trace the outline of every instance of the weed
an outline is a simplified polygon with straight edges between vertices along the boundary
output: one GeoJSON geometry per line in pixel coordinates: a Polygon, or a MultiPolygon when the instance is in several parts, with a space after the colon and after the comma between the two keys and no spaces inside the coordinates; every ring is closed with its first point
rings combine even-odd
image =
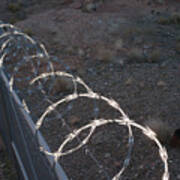
{"type": "Polygon", "coordinates": [[[115,52],[113,50],[109,49],[106,48],[102,46],[103,47],[99,47],[97,50],[96,55],[97,59],[103,62],[107,62],[106,63],[113,61],[111,60],[114,60],[115,52]]]}
{"type": "Polygon", "coordinates": [[[142,29],[138,27],[134,27],[136,26],[128,28],[124,31],[123,36],[123,38],[128,38],[133,36],[134,38],[136,35],[140,35],[142,33],[142,29]]]}
{"type": "Polygon", "coordinates": [[[10,25],[11,24],[15,24],[18,20],[16,17],[11,17],[9,20],[10,25]]]}
{"type": "Polygon", "coordinates": [[[153,50],[149,56],[148,59],[148,61],[154,63],[152,62],[157,62],[161,57],[162,56],[160,50],[156,49],[157,50],[153,50]]]}
{"type": "Polygon", "coordinates": [[[131,60],[133,60],[137,62],[137,61],[140,62],[146,59],[145,58],[145,57],[142,49],[138,48],[133,48],[129,50],[127,54],[128,58],[131,60]]]}
{"type": "Polygon", "coordinates": [[[24,33],[30,36],[33,36],[33,32],[30,28],[26,28],[25,30],[24,28],[24,33]]]}
{"type": "Polygon", "coordinates": [[[160,17],[157,22],[159,23],[157,24],[165,25],[169,25],[170,23],[170,19],[169,18],[161,17],[160,17]]]}
{"type": "Polygon", "coordinates": [[[12,13],[16,13],[16,12],[20,11],[22,6],[21,3],[10,3],[8,6],[8,10],[12,12],[12,13]]]}
{"type": "Polygon", "coordinates": [[[175,46],[175,49],[177,53],[180,53],[180,42],[177,42],[175,46]]]}
{"type": "Polygon", "coordinates": [[[171,25],[172,24],[180,24],[180,13],[173,13],[170,18],[171,25]]]}
{"type": "Polygon", "coordinates": [[[168,17],[161,17],[158,19],[158,23],[162,25],[169,25],[173,24],[180,25],[180,13],[173,13],[168,17]]]}

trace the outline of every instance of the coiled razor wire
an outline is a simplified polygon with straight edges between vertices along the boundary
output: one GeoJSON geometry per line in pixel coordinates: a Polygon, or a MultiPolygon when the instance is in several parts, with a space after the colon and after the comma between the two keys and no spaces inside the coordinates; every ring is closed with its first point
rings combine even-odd
{"type": "MultiPolygon", "coordinates": [[[[36,127],[36,131],[38,132],[43,123],[46,116],[52,112],[54,112],[63,120],[62,114],[59,113],[56,108],[61,105],[65,103],[69,103],[80,98],[86,98],[96,100],[104,101],[108,105],[119,112],[119,118],[111,119],[97,118],[92,120],[87,124],[83,126],[78,129],[73,131],[69,127],[69,134],[59,147],[55,152],[50,152],[41,147],[40,146],[40,150],[45,154],[53,157],[56,163],[61,157],[69,155],[78,150],[85,147],[87,151],[90,155],[92,159],[96,162],[97,166],[102,169],[108,179],[110,179],[109,176],[103,168],[103,167],[89,150],[87,145],[90,139],[95,132],[97,128],[106,125],[114,123],[121,126],[126,126],[128,129],[128,151],[122,167],[117,174],[115,174],[112,180],[116,180],[120,179],[123,173],[128,166],[130,162],[132,149],[133,149],[134,139],[132,127],[135,127],[142,131],[143,134],[148,137],[155,142],[159,149],[159,154],[162,161],[164,165],[164,171],[162,176],[162,180],[169,180],[168,162],[167,164],[168,157],[167,152],[165,147],[163,147],[157,138],[155,133],[149,127],[145,127],[137,123],[133,120],[129,118],[121,108],[119,104],[114,100],[101,95],[93,91],[80,77],[72,75],[72,73],[69,73],[70,69],[65,63],[55,57],[49,55],[46,49],[43,44],[37,42],[27,35],[23,33],[17,28],[10,24],[5,24],[1,23],[0,26],[0,45],[1,43],[0,52],[0,69],[3,69],[3,65],[9,54],[12,47],[11,43],[15,41],[18,49],[24,49],[25,54],[20,61],[16,63],[10,75],[9,85],[12,92],[14,89],[14,81],[20,81],[24,78],[15,78],[16,74],[18,73],[20,68],[26,63],[30,63],[33,68],[33,77],[26,77],[26,81],[28,78],[30,87],[36,83],[37,83],[46,100],[49,104],[41,115],[37,118],[36,127]],[[49,78],[53,78],[55,77],[66,77],[71,79],[73,83],[74,88],[72,93],[54,102],[49,98],[48,94],[43,88],[42,80],[46,81],[49,78]],[[76,138],[79,144],[75,147],[68,150],[64,151],[64,149],[68,143],[69,143],[76,138]],[[47,64],[46,68],[47,72],[38,73],[38,67],[40,67],[42,61],[39,59],[46,59],[45,61],[47,64]],[[51,62],[58,62],[66,68],[67,72],[63,71],[54,70],[53,63],[51,62]],[[78,137],[80,133],[88,129],[89,129],[88,135],[82,140],[78,137]],[[80,93],[78,91],[78,84],[82,85],[86,92],[80,93]],[[33,53],[32,55],[27,54],[27,49],[33,53]],[[22,39],[24,43],[22,48],[18,45],[22,43],[22,39]],[[27,48],[30,44],[31,48],[27,48]]],[[[26,111],[30,114],[31,112],[25,99],[23,99],[22,102],[26,111]]],[[[98,113],[98,108],[95,102],[94,108],[94,112],[98,113]]],[[[73,108],[72,103],[67,110],[67,113],[73,108]]],[[[68,126],[65,121],[64,119],[64,123],[68,126]]],[[[30,91],[29,94],[33,94],[30,91]]]]}

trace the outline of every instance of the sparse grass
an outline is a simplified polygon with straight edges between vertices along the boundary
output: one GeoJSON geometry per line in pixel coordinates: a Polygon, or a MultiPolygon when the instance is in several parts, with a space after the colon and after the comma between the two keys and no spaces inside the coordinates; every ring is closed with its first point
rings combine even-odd
{"type": "Polygon", "coordinates": [[[152,26],[145,26],[147,27],[143,27],[142,30],[142,34],[145,35],[153,35],[156,31],[155,32],[156,29],[152,26]]]}
{"type": "Polygon", "coordinates": [[[3,172],[5,179],[10,180],[18,180],[17,173],[13,165],[13,162],[8,158],[8,154],[4,151],[5,152],[1,152],[0,157],[1,157],[0,159],[3,164],[1,168],[3,169],[3,172]]]}
{"type": "Polygon", "coordinates": [[[172,23],[176,24],[180,24],[180,13],[174,13],[172,14],[170,19],[172,23]]]}
{"type": "Polygon", "coordinates": [[[100,47],[98,47],[96,51],[96,58],[101,61],[106,63],[111,62],[113,61],[115,56],[115,52],[112,50],[102,46],[100,47]]]}
{"type": "Polygon", "coordinates": [[[142,29],[136,26],[132,26],[134,27],[130,27],[124,30],[126,31],[123,32],[123,36],[121,37],[125,38],[128,38],[134,36],[140,35],[142,33],[142,29]]]}
{"type": "Polygon", "coordinates": [[[121,50],[123,47],[123,40],[121,39],[119,39],[115,41],[114,46],[116,50],[121,50]]]}
{"type": "Polygon", "coordinates": [[[33,32],[32,29],[28,28],[26,28],[25,30],[24,28],[24,33],[30,36],[33,36],[33,32]]]}
{"type": "Polygon", "coordinates": [[[21,10],[22,6],[21,3],[17,2],[18,3],[9,3],[7,8],[9,8],[7,9],[13,13],[15,13],[21,10]]]}
{"type": "Polygon", "coordinates": [[[160,17],[157,22],[162,25],[169,25],[173,24],[180,25],[180,13],[173,13],[168,17],[160,17]]]}
{"type": "Polygon", "coordinates": [[[180,35],[177,35],[176,39],[179,43],[180,41],[180,35]]]}
{"type": "Polygon", "coordinates": [[[157,62],[160,58],[161,60],[162,55],[160,51],[161,50],[156,49],[152,51],[148,58],[148,61],[154,63],[152,62],[157,62]]]}
{"type": "Polygon", "coordinates": [[[177,53],[180,53],[180,42],[177,42],[175,46],[175,49],[177,53]]]}
{"type": "Polygon", "coordinates": [[[161,56],[161,51],[157,49],[155,49],[150,53],[148,57],[145,56],[142,49],[140,48],[134,47],[136,48],[133,48],[129,50],[127,55],[130,61],[131,59],[131,62],[137,62],[135,63],[146,62],[154,63],[157,62],[160,58],[161,60],[162,54],[161,56]]]}
{"type": "Polygon", "coordinates": [[[145,60],[145,57],[142,49],[135,47],[136,48],[132,48],[128,51],[127,55],[129,59],[129,60],[137,62],[141,62],[145,60]]]}
{"type": "Polygon", "coordinates": [[[157,24],[165,25],[169,25],[170,23],[169,18],[161,17],[160,17],[157,22],[159,23],[157,24]]]}
{"type": "Polygon", "coordinates": [[[18,20],[16,17],[11,17],[9,20],[10,25],[11,24],[15,24],[18,20]]]}
{"type": "Polygon", "coordinates": [[[75,53],[76,52],[77,52],[78,47],[70,45],[69,46],[65,48],[65,53],[69,55],[74,55],[75,53]]]}
{"type": "Polygon", "coordinates": [[[66,77],[62,76],[61,77],[57,77],[55,80],[54,85],[51,90],[51,94],[53,95],[57,95],[59,93],[64,92],[68,92],[73,90],[74,86],[72,81],[71,78],[66,77]]]}

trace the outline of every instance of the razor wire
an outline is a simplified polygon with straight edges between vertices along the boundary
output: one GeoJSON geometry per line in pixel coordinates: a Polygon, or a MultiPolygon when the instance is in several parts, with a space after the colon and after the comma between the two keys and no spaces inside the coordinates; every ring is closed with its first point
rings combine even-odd
{"type": "Polygon", "coordinates": [[[44,45],[37,42],[29,36],[20,31],[18,28],[10,24],[1,24],[0,25],[0,69],[8,68],[10,64],[15,64],[8,73],[10,90],[16,92],[21,98],[23,106],[26,112],[37,119],[35,123],[36,131],[39,132],[47,116],[53,112],[55,113],[57,117],[61,120],[68,129],[69,133],[59,147],[55,152],[50,152],[39,146],[39,150],[45,154],[53,157],[55,162],[64,156],[67,156],[83,148],[100,169],[101,169],[108,180],[110,177],[99,160],[95,156],[88,147],[88,143],[97,129],[97,128],[105,125],[114,124],[127,127],[128,131],[128,150],[122,167],[117,174],[115,174],[112,180],[119,180],[129,165],[133,148],[134,138],[132,127],[134,127],[142,131],[142,133],[156,143],[159,149],[159,154],[164,166],[164,171],[162,176],[162,180],[169,180],[168,157],[166,149],[161,144],[157,138],[155,133],[148,127],[144,127],[128,117],[125,112],[121,109],[120,104],[113,99],[103,96],[95,92],[78,76],[71,74],[73,73],[69,70],[72,69],[61,60],[54,56],[49,55],[44,45]],[[73,101],[74,101],[80,98],[89,99],[94,100],[94,119],[91,119],[89,123],[73,131],[68,125],[63,117],[65,113],[69,113],[73,108],[73,101]],[[67,94],[57,100],[53,98],[50,92],[57,78],[63,78],[61,77],[70,79],[73,85],[73,92],[67,95],[67,94]],[[112,108],[116,110],[119,114],[118,118],[111,119],[101,118],[103,117],[98,118],[99,109],[97,105],[96,101],[102,101],[112,108]],[[44,98],[37,106],[42,106],[47,103],[40,114],[34,114],[32,107],[30,107],[26,96],[32,97],[36,90],[39,90],[44,98]],[[31,75],[22,76],[21,71],[26,64],[31,70],[31,75]],[[79,144],[72,148],[67,150],[64,150],[67,145],[75,139],[77,139],[79,144]],[[57,109],[58,106],[69,103],[66,109],[61,114],[57,109]],[[78,137],[84,130],[89,130],[89,134],[82,140],[78,137]],[[14,85],[18,87],[18,83],[20,84],[25,83],[24,91],[22,92],[15,88],[14,85]],[[48,82],[51,79],[51,83],[48,88],[44,88],[44,83],[48,82]],[[78,86],[80,85],[84,88],[85,92],[79,92],[78,86]],[[56,68],[56,64],[60,64],[60,70],[56,68]],[[19,59],[15,62],[11,62],[15,59],[19,59]],[[33,87],[29,89],[25,86],[33,87]],[[13,52],[15,46],[16,48],[15,52],[13,52]],[[66,70],[61,70],[62,68],[66,70]],[[12,55],[12,57],[8,56],[12,55]]]}

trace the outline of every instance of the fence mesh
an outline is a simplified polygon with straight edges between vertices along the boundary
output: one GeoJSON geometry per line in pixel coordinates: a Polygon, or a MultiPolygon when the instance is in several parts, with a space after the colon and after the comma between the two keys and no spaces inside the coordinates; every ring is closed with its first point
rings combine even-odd
{"type": "MultiPolygon", "coordinates": [[[[155,142],[159,150],[159,155],[162,161],[164,171],[161,176],[163,180],[169,179],[168,165],[167,162],[168,156],[166,150],[157,139],[155,133],[150,129],[141,125],[130,119],[115,100],[106,97],[95,92],[78,76],[72,73],[69,67],[60,59],[54,56],[49,55],[43,44],[37,42],[12,25],[0,23],[0,42],[1,50],[0,54],[1,88],[1,114],[0,129],[8,146],[12,148],[12,143],[16,147],[24,168],[24,176],[26,175],[28,179],[68,179],[82,179],[83,176],[76,177],[70,173],[68,166],[74,161],[70,156],[82,150],[85,155],[86,163],[93,161],[98,173],[100,174],[98,178],[94,175],[94,179],[110,179],[117,180],[121,178],[124,172],[128,169],[132,155],[134,140],[133,128],[137,128],[146,136],[155,142]],[[118,170],[114,170],[109,173],[104,164],[99,160],[103,160],[97,156],[97,151],[91,148],[92,143],[91,139],[98,138],[97,132],[104,126],[111,129],[111,125],[116,125],[116,128],[126,126],[128,135],[127,138],[127,149],[124,153],[125,157],[121,166],[118,170]],[[110,109],[106,113],[102,113],[101,103],[110,109]],[[66,176],[59,163],[65,163],[66,176]],[[41,133],[42,133],[51,149],[51,151],[45,143],[41,133]],[[79,114],[80,121],[75,118],[74,114],[79,114]],[[92,109],[92,114],[87,113],[87,109],[92,109]],[[79,125],[72,129],[72,124],[79,125]],[[57,143],[50,143],[53,141],[57,141],[57,143]],[[57,131],[56,126],[60,127],[57,131]],[[64,158],[68,157],[65,162],[64,158]]],[[[78,160],[74,157],[75,165],[78,160]]],[[[110,138],[109,141],[114,141],[110,138]]]]}

